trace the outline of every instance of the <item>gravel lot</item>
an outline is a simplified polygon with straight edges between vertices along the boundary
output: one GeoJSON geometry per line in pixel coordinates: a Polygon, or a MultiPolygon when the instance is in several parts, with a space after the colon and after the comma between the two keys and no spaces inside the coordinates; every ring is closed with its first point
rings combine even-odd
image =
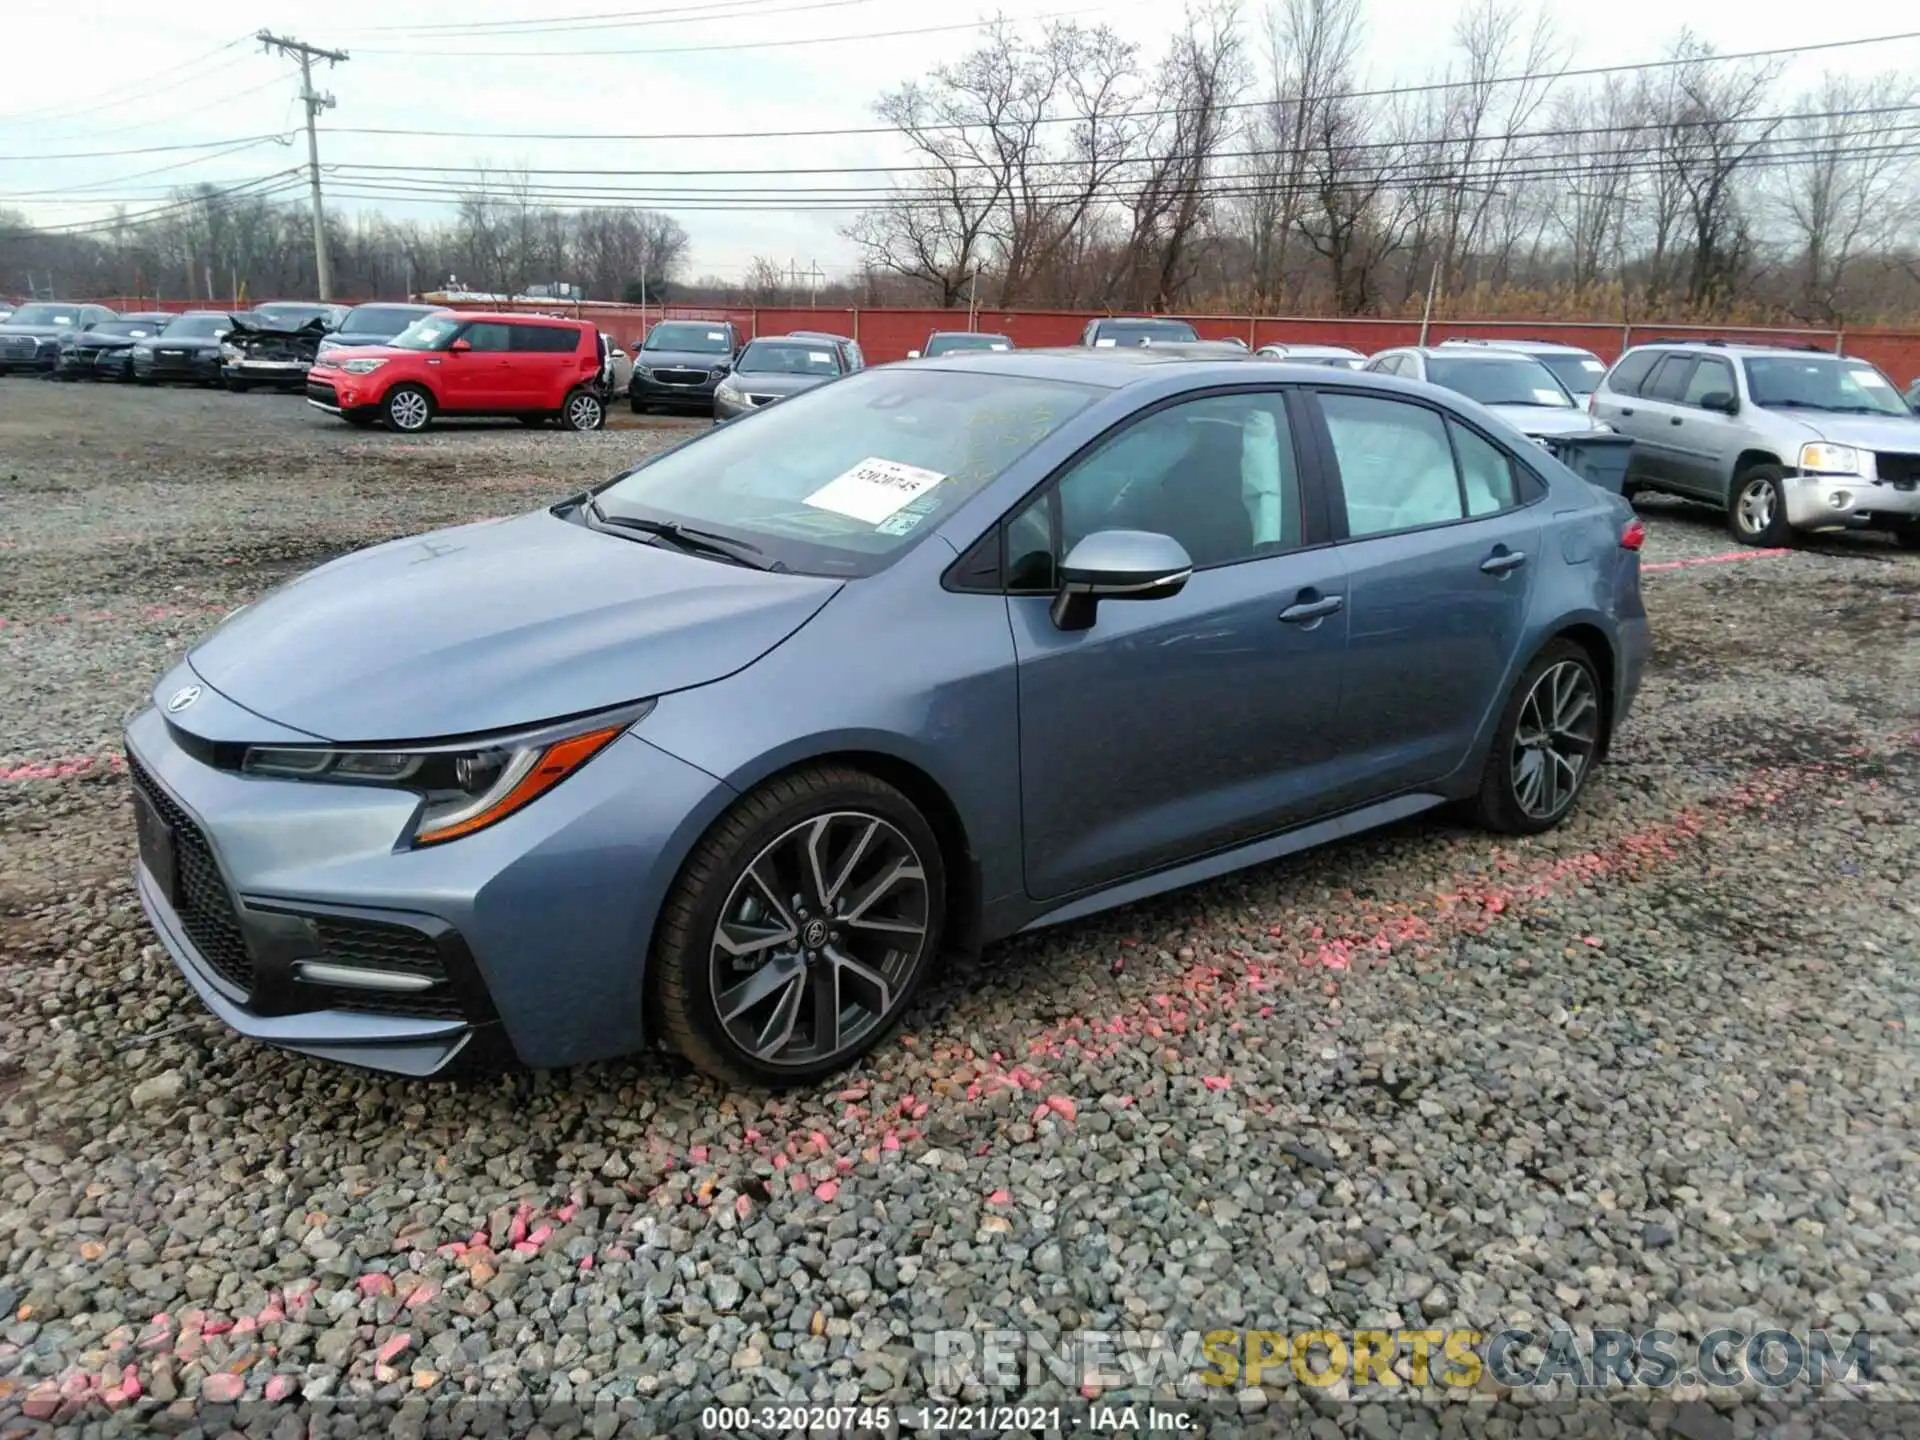
{"type": "MultiPolygon", "coordinates": [[[[206,1017],[139,917],[117,726],[155,675],[218,615],[327,556],[406,532],[529,508],[687,432],[670,420],[587,436],[476,425],[408,440],[347,429],[287,397],[84,387],[0,380],[0,1435],[138,1397],[171,1427],[271,1429],[267,1399],[409,1399],[414,1421],[468,1402],[579,1404],[602,1435],[624,1422],[592,1401],[642,1404],[636,1425],[692,1434],[701,1403],[928,1398],[935,1331],[1665,1326],[1694,1341],[1715,1328],[1920,1329],[1916,1025],[1920,926],[1920,559],[1867,536],[1715,564],[1732,546],[1716,515],[1650,502],[1647,586],[1658,651],[1637,711],[1569,826],[1530,843],[1420,822],[993,950],[930,987],[905,1036],[833,1088],[778,1097],[725,1091],[658,1058],[460,1085],[405,1083],[324,1066],[236,1039],[206,1017]]],[[[1414,1413],[1285,1382],[1204,1413],[1212,1433],[1294,1428],[1385,1437],[1414,1413]]],[[[1565,1433],[1516,1397],[1498,1406],[1510,1433],[1565,1433]]],[[[1079,1400],[1046,1376],[993,1399],[1079,1400]]],[[[1920,1388],[1882,1360],[1891,1394],[1920,1388]]]]}

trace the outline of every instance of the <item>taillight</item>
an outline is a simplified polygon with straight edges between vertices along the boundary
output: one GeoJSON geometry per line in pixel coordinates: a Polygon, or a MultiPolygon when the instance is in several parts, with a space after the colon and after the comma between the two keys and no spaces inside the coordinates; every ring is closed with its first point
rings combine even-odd
{"type": "Polygon", "coordinates": [[[1621,534],[1619,542],[1621,547],[1629,550],[1638,551],[1642,548],[1646,533],[1644,523],[1637,517],[1628,522],[1621,534]]]}

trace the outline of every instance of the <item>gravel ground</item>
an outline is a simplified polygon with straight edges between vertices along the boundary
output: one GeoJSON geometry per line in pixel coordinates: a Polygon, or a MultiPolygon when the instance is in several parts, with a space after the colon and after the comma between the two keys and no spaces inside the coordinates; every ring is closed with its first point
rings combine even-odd
{"type": "MultiPolygon", "coordinates": [[[[344,428],[287,398],[5,383],[0,402],[0,1435],[127,1405],[176,1430],[271,1429],[274,1400],[408,1401],[411,1426],[476,1401],[525,1430],[533,1403],[582,1406],[581,1429],[695,1433],[702,1403],[934,1398],[936,1332],[1662,1326],[1693,1342],[1716,1328],[1911,1332],[1920,1325],[1915,961],[1920,930],[1920,559],[1865,536],[1715,564],[1732,547],[1715,515],[1649,502],[1646,586],[1658,651],[1637,711],[1571,823],[1529,843],[1419,822],[1008,945],[930,987],[905,1035],[839,1084],[806,1094],[729,1093],[658,1058],[460,1085],[395,1082],[239,1041],[206,1017],[144,926],[131,890],[132,830],[115,758],[119,718],[195,634],[281,578],[345,549],[441,524],[529,507],[686,432],[676,421],[585,436],[478,426],[406,440],[344,428]]],[[[1460,1405],[1425,1413],[1272,1379],[1200,1413],[1211,1432],[1460,1433],[1460,1405]]],[[[1569,1433],[1520,1393],[1476,1413],[1474,1433],[1569,1433]]],[[[1045,1373],[971,1398],[1081,1402],[1045,1373]]],[[[1917,1383],[1882,1353],[1882,1393],[1911,1397],[1917,1383]]]]}

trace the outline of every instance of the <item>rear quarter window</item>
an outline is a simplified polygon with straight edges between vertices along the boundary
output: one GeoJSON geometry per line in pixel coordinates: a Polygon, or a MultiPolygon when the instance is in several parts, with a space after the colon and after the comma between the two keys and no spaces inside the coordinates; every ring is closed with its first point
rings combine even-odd
{"type": "Polygon", "coordinates": [[[1643,382],[1662,352],[1652,351],[1631,351],[1619,360],[1605,382],[1610,390],[1620,394],[1637,395],[1643,382]]]}

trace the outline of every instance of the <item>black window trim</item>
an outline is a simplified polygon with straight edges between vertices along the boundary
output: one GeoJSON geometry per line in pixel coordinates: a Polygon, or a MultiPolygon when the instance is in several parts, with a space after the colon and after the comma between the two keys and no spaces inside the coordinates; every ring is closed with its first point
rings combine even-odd
{"type": "Polygon", "coordinates": [[[1321,385],[1302,388],[1320,452],[1328,523],[1335,536],[1332,543],[1342,545],[1389,539],[1504,518],[1544,501],[1550,492],[1550,484],[1500,441],[1467,418],[1421,395],[1391,393],[1369,387],[1321,385]],[[1463,513],[1459,518],[1433,522],[1426,525],[1357,536],[1347,533],[1344,484],[1319,397],[1324,394],[1338,394],[1413,406],[1435,413],[1446,433],[1463,513]],[[1457,423],[1507,458],[1510,469],[1515,469],[1515,494],[1524,496],[1516,505],[1483,515],[1468,514],[1462,474],[1450,427],[1457,423]],[[1342,504],[1332,505],[1336,490],[1342,504]]]}
{"type": "Polygon", "coordinates": [[[1702,357],[1695,352],[1686,350],[1673,350],[1666,353],[1648,374],[1637,397],[1655,403],[1680,405],[1684,403],[1679,397],[1684,395],[1694,367],[1698,364],[1702,357]],[[1668,366],[1678,364],[1682,369],[1683,378],[1676,387],[1677,394],[1670,396],[1650,392],[1649,386],[1660,378],[1668,366]]]}
{"type": "Polygon", "coordinates": [[[1053,591],[1008,590],[1003,583],[1009,567],[1005,547],[1010,523],[1047,491],[1050,536],[1056,546],[1062,529],[1058,483],[1098,446],[1163,410],[1198,400],[1246,394],[1281,396],[1286,415],[1300,482],[1302,543],[1287,550],[1194,567],[1195,573],[1278,559],[1320,549],[1337,542],[1331,534],[1332,515],[1318,466],[1319,449],[1305,445],[1304,385],[1270,382],[1225,384],[1177,393],[1129,413],[1084,443],[1027,490],[975,539],[961,550],[959,558],[942,573],[942,587],[952,592],[1028,598],[1053,591]],[[990,576],[980,570],[982,547],[991,546],[996,553],[990,576]],[[970,583],[966,571],[975,572],[970,583]]]}

